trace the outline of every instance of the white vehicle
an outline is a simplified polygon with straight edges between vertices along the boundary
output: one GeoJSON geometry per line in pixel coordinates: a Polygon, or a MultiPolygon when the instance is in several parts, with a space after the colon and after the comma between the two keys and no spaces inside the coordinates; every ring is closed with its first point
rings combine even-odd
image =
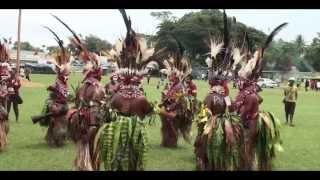
{"type": "Polygon", "coordinates": [[[279,83],[277,83],[274,81],[270,79],[266,78],[259,78],[257,84],[262,88],[272,88],[279,87],[279,83]]]}

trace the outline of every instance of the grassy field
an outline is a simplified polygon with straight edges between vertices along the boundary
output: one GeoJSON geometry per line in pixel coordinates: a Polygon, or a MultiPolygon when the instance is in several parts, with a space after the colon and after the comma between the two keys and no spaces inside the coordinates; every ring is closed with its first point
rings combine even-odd
{"type": "MultiPolygon", "coordinates": [[[[74,143],[68,142],[66,146],[59,148],[49,148],[44,139],[46,129],[37,125],[33,125],[30,117],[39,113],[47,96],[46,87],[52,83],[54,82],[55,75],[32,75],[32,81],[42,83],[45,87],[37,88],[32,88],[22,87],[21,92],[24,103],[20,107],[20,123],[15,123],[13,111],[10,115],[10,123],[9,144],[6,151],[0,153],[0,170],[74,170],[73,163],[76,153],[74,143]]],[[[300,90],[296,111],[295,120],[296,127],[283,126],[281,133],[283,141],[284,152],[278,154],[274,164],[274,170],[320,170],[320,157],[318,154],[320,147],[319,139],[320,135],[320,124],[319,120],[320,114],[319,108],[320,94],[315,92],[306,92],[300,90]]],[[[184,171],[195,170],[195,161],[192,144],[188,144],[181,139],[178,149],[168,149],[160,147],[160,122],[158,121],[155,126],[149,127],[149,143],[150,149],[148,155],[147,167],[146,170],[179,170],[184,171]]],[[[265,89],[261,94],[264,99],[261,109],[274,112],[277,117],[284,123],[284,114],[282,100],[282,90],[278,89],[265,89]]],[[[144,86],[147,93],[148,99],[152,101],[159,100],[160,95],[160,91],[156,89],[157,79],[153,78],[149,84],[144,86]]],[[[196,81],[199,91],[199,98],[203,99],[208,90],[208,85],[202,81],[196,81]]],[[[78,74],[73,74],[70,82],[75,85],[81,80],[82,76],[78,74]]],[[[232,89],[231,94],[233,98],[237,90],[232,89]]],[[[108,81],[105,76],[102,81],[104,85],[108,81]]],[[[193,127],[193,140],[197,129],[193,127]]]]}

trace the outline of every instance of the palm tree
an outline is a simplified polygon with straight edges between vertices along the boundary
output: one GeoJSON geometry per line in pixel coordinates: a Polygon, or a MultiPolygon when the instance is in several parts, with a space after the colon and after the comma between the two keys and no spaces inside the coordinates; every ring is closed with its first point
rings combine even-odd
{"type": "Polygon", "coordinates": [[[296,47],[298,51],[300,56],[303,56],[304,55],[305,43],[305,42],[301,34],[297,35],[297,36],[294,43],[296,44],[296,47]]]}

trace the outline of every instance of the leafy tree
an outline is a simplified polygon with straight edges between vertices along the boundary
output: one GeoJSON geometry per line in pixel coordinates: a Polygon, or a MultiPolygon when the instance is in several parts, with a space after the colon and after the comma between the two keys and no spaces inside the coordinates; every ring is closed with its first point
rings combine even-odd
{"type": "Polygon", "coordinates": [[[85,37],[85,44],[88,49],[89,50],[95,52],[99,54],[102,50],[108,50],[112,48],[112,46],[108,41],[104,40],[101,39],[96,36],[92,35],[90,35],[85,37]]]}
{"type": "MultiPolygon", "coordinates": [[[[159,48],[166,47],[170,50],[175,50],[177,47],[177,45],[173,38],[172,34],[179,40],[186,49],[186,53],[191,59],[193,64],[205,64],[204,59],[205,59],[204,55],[209,51],[208,40],[210,34],[215,37],[219,37],[222,38],[223,30],[223,13],[218,10],[205,9],[198,12],[193,12],[186,14],[179,19],[175,20],[168,18],[163,18],[161,22],[158,27],[158,31],[154,39],[157,41],[156,49],[159,48]]],[[[248,27],[241,23],[237,22],[235,18],[228,18],[228,26],[230,30],[230,35],[234,41],[232,43],[239,45],[243,40],[244,32],[248,32],[250,34],[250,38],[253,44],[260,44],[265,40],[266,36],[263,32],[257,30],[251,27],[248,27]]]]}
{"type": "Polygon", "coordinates": [[[320,71],[320,59],[319,61],[320,53],[320,33],[317,33],[318,36],[314,38],[313,39],[312,43],[306,48],[305,57],[306,63],[304,64],[310,65],[309,69],[313,70],[320,71]]]}
{"type": "MultiPolygon", "coordinates": [[[[34,47],[28,42],[21,42],[20,45],[20,49],[23,50],[30,51],[34,51],[43,52],[43,50],[39,48],[35,47],[34,47]]],[[[15,42],[13,48],[13,49],[17,49],[17,42],[15,42]]]]}
{"type": "MultiPolygon", "coordinates": [[[[89,35],[84,38],[83,43],[88,49],[90,51],[94,52],[98,54],[100,54],[101,51],[106,50],[110,50],[112,47],[112,45],[106,40],[101,39],[98,37],[94,35],[89,35]]],[[[72,53],[73,54],[78,54],[78,50],[71,44],[69,43],[67,46],[67,47],[72,53]]]]}
{"type": "Polygon", "coordinates": [[[60,46],[50,46],[46,47],[46,48],[50,55],[51,54],[56,53],[60,48],[58,47],[60,46]]]}
{"type": "Polygon", "coordinates": [[[168,11],[163,11],[161,12],[151,12],[150,14],[151,16],[156,18],[157,19],[162,21],[166,20],[170,20],[169,19],[172,14],[172,12],[168,11]]]}
{"type": "Polygon", "coordinates": [[[298,50],[298,53],[301,55],[303,55],[305,47],[305,42],[301,34],[297,36],[296,39],[294,43],[295,43],[298,50]]]}

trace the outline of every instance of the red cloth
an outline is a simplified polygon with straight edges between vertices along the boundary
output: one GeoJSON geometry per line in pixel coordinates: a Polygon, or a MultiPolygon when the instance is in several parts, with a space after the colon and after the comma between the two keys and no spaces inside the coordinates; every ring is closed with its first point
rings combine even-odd
{"type": "Polygon", "coordinates": [[[179,83],[172,84],[168,91],[166,95],[169,99],[171,99],[175,100],[176,98],[176,93],[182,92],[183,88],[181,84],[182,83],[177,82],[179,83]]]}
{"type": "Polygon", "coordinates": [[[65,84],[58,80],[55,84],[48,87],[47,90],[52,92],[57,96],[55,101],[61,103],[67,103],[68,99],[68,88],[67,84],[65,84]]]}
{"type": "Polygon", "coordinates": [[[13,88],[14,91],[9,91],[9,94],[12,95],[14,94],[19,95],[19,90],[21,86],[21,83],[19,78],[14,76],[14,77],[9,79],[8,82],[7,87],[8,85],[8,89],[13,88]]]}
{"type": "Polygon", "coordinates": [[[90,70],[90,71],[86,76],[84,79],[84,81],[89,78],[94,78],[98,80],[99,82],[101,79],[102,74],[103,76],[103,72],[101,68],[100,67],[95,69],[90,70]]]}

